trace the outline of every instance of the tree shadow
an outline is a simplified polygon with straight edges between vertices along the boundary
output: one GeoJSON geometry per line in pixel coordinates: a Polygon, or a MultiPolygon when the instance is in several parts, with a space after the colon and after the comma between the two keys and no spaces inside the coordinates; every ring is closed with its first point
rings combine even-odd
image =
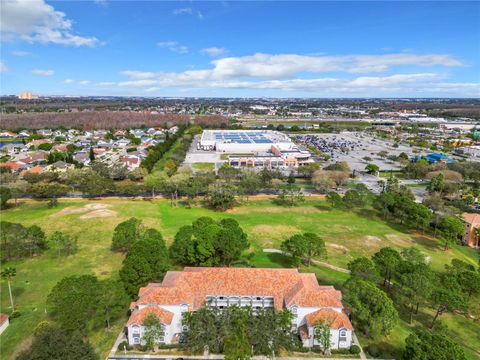
{"type": "Polygon", "coordinates": [[[18,297],[19,296],[25,292],[25,290],[22,286],[22,288],[18,287],[13,287],[12,290],[12,294],[14,297],[18,297]]]}
{"type": "Polygon", "coordinates": [[[416,237],[412,237],[412,238],[416,243],[433,250],[438,250],[443,251],[444,247],[440,242],[434,239],[430,239],[424,236],[414,236],[416,237]]]}
{"type": "Polygon", "coordinates": [[[375,210],[371,209],[362,208],[355,211],[355,213],[359,216],[364,217],[369,219],[373,219],[377,217],[377,213],[375,210]]]}
{"type": "Polygon", "coordinates": [[[330,206],[321,204],[316,204],[318,205],[314,205],[314,207],[321,211],[329,211],[333,209],[330,206]]]}

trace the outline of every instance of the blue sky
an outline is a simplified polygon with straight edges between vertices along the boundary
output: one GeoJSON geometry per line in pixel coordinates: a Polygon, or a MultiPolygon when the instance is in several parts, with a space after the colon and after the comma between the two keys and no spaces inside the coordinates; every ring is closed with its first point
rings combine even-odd
{"type": "Polygon", "coordinates": [[[2,40],[0,72],[2,94],[14,94],[24,91],[47,95],[90,95],[288,97],[480,97],[480,2],[269,2],[207,2],[185,1],[170,2],[86,1],[2,0],[1,22],[2,40]]]}

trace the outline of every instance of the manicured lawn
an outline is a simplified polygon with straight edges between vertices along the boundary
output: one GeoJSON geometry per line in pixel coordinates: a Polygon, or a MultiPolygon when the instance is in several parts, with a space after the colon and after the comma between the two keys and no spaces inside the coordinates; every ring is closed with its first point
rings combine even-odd
{"type": "MultiPolygon", "coordinates": [[[[1,359],[10,359],[16,348],[22,347],[22,341],[28,338],[39,321],[45,319],[45,300],[53,286],[65,276],[77,274],[94,274],[101,278],[117,276],[123,256],[110,251],[111,238],[114,227],[120,222],[134,216],[143,220],[146,226],[159,229],[169,244],[180,226],[189,224],[200,216],[210,216],[215,219],[228,217],[236,219],[248,234],[252,246],[247,257],[253,265],[260,267],[283,267],[291,265],[284,255],[263,253],[262,248],[278,248],[283,240],[294,234],[307,231],[320,234],[327,241],[328,257],[325,261],[344,268],[350,260],[360,256],[369,256],[384,246],[391,246],[400,249],[406,246],[416,246],[429,256],[432,266],[439,271],[455,257],[477,265],[476,255],[472,250],[457,246],[445,253],[437,240],[417,234],[407,232],[402,228],[390,225],[377,218],[373,212],[367,210],[357,213],[331,209],[323,200],[309,199],[301,206],[290,208],[277,207],[269,200],[255,200],[223,213],[199,207],[188,208],[182,207],[172,208],[168,200],[150,200],[102,199],[98,200],[60,200],[57,208],[48,210],[46,202],[23,201],[18,208],[2,211],[0,215],[3,221],[19,222],[27,226],[37,224],[49,235],[57,229],[79,236],[79,252],[67,258],[56,258],[53,249],[36,258],[2,264],[2,267],[13,266],[17,268],[17,275],[13,281],[13,288],[18,309],[22,315],[16,319],[12,319],[10,327],[1,335],[1,359]],[[107,204],[107,217],[95,217],[94,210],[84,206],[107,204]]],[[[117,323],[113,332],[97,331],[90,338],[97,351],[102,354],[109,350],[123,324],[117,323]]],[[[303,270],[314,271],[322,284],[333,284],[338,287],[348,278],[347,274],[317,266],[303,270]]],[[[6,282],[1,281],[1,304],[4,312],[10,312],[6,282]]],[[[473,339],[476,333],[464,326],[466,335],[473,339]]],[[[403,342],[404,332],[395,332],[394,336],[403,342]]],[[[466,325],[460,322],[451,327],[466,325]]],[[[452,321],[459,321],[456,315],[452,321]]]]}
{"type": "Polygon", "coordinates": [[[214,163],[193,163],[192,166],[192,168],[196,170],[207,171],[213,171],[214,169],[214,163]]]}

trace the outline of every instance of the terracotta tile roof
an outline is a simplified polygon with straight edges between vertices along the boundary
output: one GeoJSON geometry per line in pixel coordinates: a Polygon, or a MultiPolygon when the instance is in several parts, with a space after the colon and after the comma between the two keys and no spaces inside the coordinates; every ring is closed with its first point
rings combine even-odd
{"type": "Polygon", "coordinates": [[[40,166],[34,166],[30,168],[22,171],[20,174],[20,176],[23,176],[28,173],[33,173],[38,174],[43,172],[44,170],[45,172],[45,168],[40,166]]]}
{"type": "Polygon", "coordinates": [[[142,325],[145,319],[150,313],[154,313],[160,321],[161,323],[166,325],[171,324],[174,314],[171,312],[156,306],[148,306],[141,309],[135,309],[132,313],[126,325],[138,324],[136,325],[142,325]]]}
{"type": "Polygon", "coordinates": [[[280,309],[286,306],[296,305],[310,307],[343,307],[341,300],[341,293],[330,286],[319,286],[314,274],[300,274],[297,269],[267,269],[245,268],[195,268],[187,267],[181,272],[167,272],[162,284],[150,284],[146,287],[140,289],[137,304],[187,304],[194,310],[204,306],[206,296],[210,295],[265,296],[273,296],[275,308],[280,309]]]}
{"type": "Polygon", "coordinates": [[[7,167],[11,169],[13,171],[19,169],[21,165],[17,162],[12,161],[8,161],[4,163],[0,163],[0,167],[7,167]]]}
{"type": "Polygon", "coordinates": [[[353,326],[345,313],[336,311],[332,309],[322,309],[315,312],[306,315],[306,321],[308,326],[313,326],[320,322],[326,321],[332,329],[337,329],[344,328],[348,329],[353,330],[353,326]]]}
{"type": "Polygon", "coordinates": [[[0,325],[2,325],[8,320],[9,316],[6,314],[0,313],[0,325]]]}
{"type": "Polygon", "coordinates": [[[462,216],[463,220],[466,222],[471,224],[475,226],[476,225],[480,224],[480,214],[472,213],[463,213],[462,216]]]}

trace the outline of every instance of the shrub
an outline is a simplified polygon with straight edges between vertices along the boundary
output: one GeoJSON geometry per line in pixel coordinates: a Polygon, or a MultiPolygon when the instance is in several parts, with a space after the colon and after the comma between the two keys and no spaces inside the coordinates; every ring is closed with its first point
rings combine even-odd
{"type": "Polygon", "coordinates": [[[10,314],[9,318],[12,319],[17,318],[21,316],[21,313],[18,311],[14,311],[10,314]]]}
{"type": "Polygon", "coordinates": [[[367,351],[371,356],[376,357],[380,356],[380,350],[377,345],[373,344],[372,344],[367,347],[367,351]]]}
{"type": "Polygon", "coordinates": [[[341,354],[343,355],[350,354],[350,350],[349,349],[345,349],[341,348],[343,349],[332,349],[331,352],[333,354],[341,354]]]}
{"type": "Polygon", "coordinates": [[[135,349],[142,352],[146,352],[150,350],[149,349],[148,346],[144,345],[137,345],[136,344],[135,349]]]}
{"type": "Polygon", "coordinates": [[[359,354],[361,352],[361,348],[357,345],[352,345],[349,350],[351,354],[359,354]]]}
{"type": "Polygon", "coordinates": [[[122,351],[126,350],[128,351],[132,349],[132,346],[129,345],[127,341],[122,341],[118,346],[118,351],[122,351]]]}

